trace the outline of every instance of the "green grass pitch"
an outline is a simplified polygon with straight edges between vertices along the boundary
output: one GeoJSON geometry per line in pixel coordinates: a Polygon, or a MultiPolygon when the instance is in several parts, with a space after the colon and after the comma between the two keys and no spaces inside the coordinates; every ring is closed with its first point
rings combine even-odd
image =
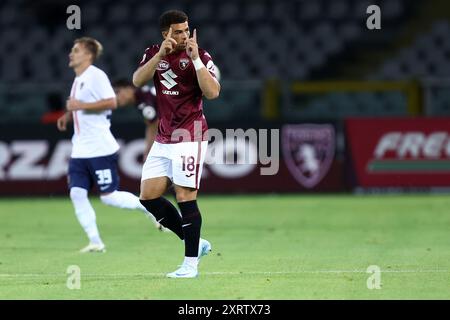
{"type": "Polygon", "coordinates": [[[171,233],[159,233],[147,218],[139,212],[106,207],[96,198],[92,198],[101,235],[107,246],[107,253],[79,254],[78,250],[87,244],[87,240],[75,217],[69,198],[42,199],[0,199],[0,299],[262,299],[450,299],[450,197],[446,195],[394,195],[386,196],[318,195],[205,196],[200,194],[199,203],[203,217],[203,236],[212,242],[213,252],[201,260],[197,279],[166,279],[164,273],[173,271],[183,259],[183,244],[171,233]],[[71,264],[78,266],[81,272],[81,289],[67,288],[68,268],[71,264]],[[371,264],[380,267],[381,289],[368,289],[367,280],[372,275],[366,271],[371,264]]]}

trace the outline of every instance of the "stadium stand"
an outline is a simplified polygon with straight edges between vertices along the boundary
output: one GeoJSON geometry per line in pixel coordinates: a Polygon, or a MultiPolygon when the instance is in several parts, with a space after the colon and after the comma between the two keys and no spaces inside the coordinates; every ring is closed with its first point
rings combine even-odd
{"type": "MultiPolygon", "coordinates": [[[[54,63],[53,54],[57,55],[59,59],[65,60],[66,56],[61,52],[67,52],[73,39],[81,34],[88,34],[96,37],[105,44],[105,54],[106,66],[113,77],[131,73],[146,45],[160,41],[160,35],[156,27],[158,17],[163,8],[180,7],[185,8],[190,14],[191,24],[198,28],[200,43],[212,51],[224,77],[240,80],[274,76],[286,76],[297,79],[308,79],[314,70],[324,66],[329,58],[342,52],[350,42],[358,40],[363,34],[360,25],[366,15],[367,1],[340,0],[336,1],[230,1],[224,2],[204,1],[186,2],[164,1],[143,2],[131,0],[125,4],[119,1],[80,2],[82,10],[82,31],[70,32],[65,28],[65,19],[68,15],[63,12],[59,25],[55,27],[54,19],[48,19],[53,9],[61,13],[65,2],[47,1],[48,10],[22,10],[30,1],[22,0],[16,1],[4,0],[1,9],[2,35],[0,45],[4,52],[25,57],[32,54],[39,55],[40,63],[50,59],[54,63]],[[235,68],[235,58],[248,58],[248,63],[242,68],[235,68]],[[38,24],[30,27],[25,23],[32,15],[38,24]],[[290,68],[285,61],[298,61],[299,68],[290,68]],[[51,44],[50,51],[43,43],[51,44]],[[228,56],[231,50],[236,54],[228,56]],[[123,61],[118,67],[117,61],[123,61]]],[[[9,81],[26,76],[27,81],[40,81],[50,77],[65,78],[66,68],[63,63],[57,63],[55,70],[47,73],[48,64],[40,64],[36,62],[33,66],[20,65],[18,72],[0,73],[0,79],[9,81]]],[[[391,1],[383,0],[386,5],[386,19],[394,20],[402,16],[403,9],[407,1],[395,0],[391,1]]]]}
{"type": "MultiPolygon", "coordinates": [[[[412,20],[426,1],[388,0],[375,1],[383,10],[383,32],[368,32],[365,27],[367,6],[375,2],[367,0],[326,0],[310,1],[302,0],[280,1],[268,0],[192,1],[156,0],[149,2],[134,0],[124,2],[116,0],[84,1],[49,0],[36,2],[29,0],[4,0],[0,5],[0,83],[11,89],[16,84],[28,83],[33,84],[52,83],[65,84],[61,90],[67,90],[67,86],[73,78],[72,72],[67,66],[67,55],[74,39],[82,35],[88,35],[98,38],[105,46],[105,55],[98,63],[113,79],[131,76],[146,46],[162,41],[157,26],[157,18],[162,11],[175,7],[189,12],[191,27],[197,28],[200,45],[210,51],[221,71],[223,81],[261,83],[261,90],[265,79],[278,79],[282,82],[333,79],[344,79],[352,76],[352,69],[363,70],[360,79],[375,80],[403,80],[415,78],[450,77],[450,28],[447,20],[437,21],[429,32],[418,34],[413,45],[402,48],[400,52],[385,56],[384,63],[375,70],[366,70],[354,57],[377,48],[389,46],[400,32],[397,26],[412,20]],[[66,29],[67,6],[74,3],[81,7],[82,29],[70,31],[66,29]]],[[[318,116],[326,114],[338,117],[354,114],[396,115],[405,113],[405,97],[398,93],[380,93],[362,92],[357,94],[341,93],[332,93],[316,99],[310,98],[302,100],[300,116],[318,116]]],[[[225,86],[231,88],[216,103],[233,107],[242,106],[244,101],[254,106],[261,103],[259,96],[253,92],[238,94],[233,85],[225,86]],[[254,97],[249,101],[245,97],[254,97]]],[[[440,90],[433,101],[441,105],[434,110],[445,111],[448,92],[445,88],[440,90]]],[[[46,109],[45,105],[34,102],[32,109],[46,109]]],[[[233,115],[226,112],[218,111],[217,117],[233,115]]]]}
{"type": "Polygon", "coordinates": [[[441,76],[446,77],[450,76],[450,39],[448,35],[450,34],[450,23],[447,21],[439,21],[434,23],[430,32],[422,34],[418,36],[412,46],[405,48],[395,57],[385,62],[381,69],[374,77],[376,79],[400,79],[416,77],[430,77],[441,76]]]}

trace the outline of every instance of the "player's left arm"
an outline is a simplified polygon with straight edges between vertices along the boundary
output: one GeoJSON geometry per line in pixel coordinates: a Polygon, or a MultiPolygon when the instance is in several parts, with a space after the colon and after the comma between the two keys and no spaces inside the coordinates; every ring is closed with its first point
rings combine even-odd
{"type": "Polygon", "coordinates": [[[111,110],[117,108],[117,103],[116,96],[108,77],[104,72],[100,71],[93,76],[88,79],[85,85],[89,90],[91,94],[95,99],[95,102],[84,102],[71,98],[67,101],[66,106],[67,110],[71,111],[76,110],[83,110],[96,112],[100,112],[106,110],[111,110]]]}
{"type": "Polygon", "coordinates": [[[66,102],[66,109],[69,111],[79,110],[98,111],[102,111],[106,110],[115,109],[117,108],[117,103],[116,98],[112,98],[104,99],[94,102],[86,103],[88,102],[82,102],[82,101],[71,98],[66,102]]]}
{"type": "Polygon", "coordinates": [[[219,95],[221,87],[218,81],[213,77],[205,66],[200,57],[199,58],[199,53],[197,41],[196,28],[193,32],[193,37],[188,39],[187,42],[186,49],[187,53],[193,62],[197,75],[197,79],[201,90],[204,96],[208,99],[216,99],[219,95]]]}

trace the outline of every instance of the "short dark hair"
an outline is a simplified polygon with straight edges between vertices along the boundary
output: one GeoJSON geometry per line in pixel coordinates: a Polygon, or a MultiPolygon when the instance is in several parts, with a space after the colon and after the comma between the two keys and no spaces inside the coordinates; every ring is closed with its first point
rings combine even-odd
{"type": "Polygon", "coordinates": [[[117,80],[113,82],[112,86],[115,88],[131,87],[135,88],[134,87],[133,83],[129,80],[125,78],[120,78],[122,79],[117,79],[117,80]]]}
{"type": "Polygon", "coordinates": [[[188,17],[186,13],[182,11],[178,10],[171,10],[164,12],[159,18],[159,22],[161,31],[166,31],[170,28],[171,24],[175,24],[182,23],[188,21],[188,17]]]}
{"type": "Polygon", "coordinates": [[[89,37],[82,37],[75,40],[74,43],[81,43],[93,56],[92,62],[93,61],[94,61],[101,55],[103,51],[103,47],[99,41],[93,38],[89,37]]]}

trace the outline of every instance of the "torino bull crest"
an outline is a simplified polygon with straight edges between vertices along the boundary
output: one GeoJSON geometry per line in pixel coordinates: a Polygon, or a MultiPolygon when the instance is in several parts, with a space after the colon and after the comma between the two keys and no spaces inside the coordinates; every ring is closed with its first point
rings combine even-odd
{"type": "Polygon", "coordinates": [[[335,132],[332,125],[318,125],[307,124],[303,125],[284,125],[282,135],[283,155],[288,168],[291,173],[300,184],[307,188],[313,188],[322,180],[329,170],[333,160],[335,152],[335,132]]]}

